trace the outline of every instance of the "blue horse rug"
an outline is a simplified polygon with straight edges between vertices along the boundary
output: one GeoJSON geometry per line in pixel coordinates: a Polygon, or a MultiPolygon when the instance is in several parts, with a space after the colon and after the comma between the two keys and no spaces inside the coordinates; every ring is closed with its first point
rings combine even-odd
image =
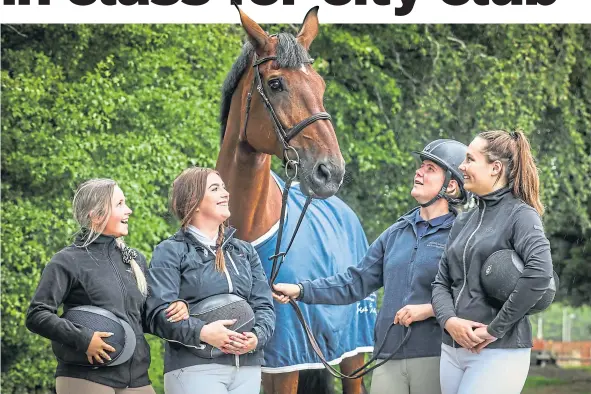
{"type": "MultiPolygon", "coordinates": [[[[281,267],[275,283],[296,283],[306,279],[327,277],[346,271],[349,266],[358,264],[368,250],[368,243],[360,222],[356,215],[343,201],[335,196],[324,200],[315,200],[310,204],[294,242],[281,267]]],[[[373,352],[373,332],[377,313],[376,296],[374,292],[365,299],[350,305],[308,305],[300,302],[299,306],[325,357],[331,365],[338,364],[344,358],[363,352],[373,352]]],[[[308,342],[305,332],[290,305],[275,302],[276,325],[274,334],[264,348],[265,360],[264,373],[281,373],[307,369],[325,368],[308,342]]],[[[289,193],[281,247],[280,251],[285,251],[294,231],[306,198],[298,184],[293,184],[289,193]]],[[[272,263],[269,259],[275,252],[279,223],[268,233],[253,243],[261,259],[266,275],[270,276],[272,263]]],[[[282,191],[285,182],[272,173],[282,191]]]]}

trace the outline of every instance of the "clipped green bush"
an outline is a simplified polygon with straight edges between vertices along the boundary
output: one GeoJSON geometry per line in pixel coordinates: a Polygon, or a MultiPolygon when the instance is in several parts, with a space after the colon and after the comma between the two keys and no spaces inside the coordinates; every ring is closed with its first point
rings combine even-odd
{"type": "MultiPolygon", "coordinates": [[[[238,25],[3,25],[1,38],[2,148],[2,390],[7,393],[51,392],[55,362],[48,341],[26,331],[23,317],[42,270],[53,254],[69,243],[76,227],[70,213],[72,193],[81,181],[94,177],[111,177],[119,182],[134,212],[127,242],[150,257],[152,248],[176,229],[166,209],[169,184],[180,171],[190,165],[214,166],[218,151],[218,111],[222,81],[241,48],[243,32],[238,25]]],[[[591,56],[591,26],[574,25],[323,25],[311,51],[315,65],[328,84],[324,104],[332,116],[347,166],[346,180],[340,194],[359,214],[370,241],[413,205],[408,193],[414,166],[410,152],[437,138],[455,138],[468,143],[479,130],[520,127],[529,135],[539,164],[547,213],[545,219],[564,293],[574,303],[589,303],[591,280],[587,268],[591,222],[591,56]]],[[[151,377],[157,390],[162,393],[162,342],[149,335],[153,355],[151,377]]]]}

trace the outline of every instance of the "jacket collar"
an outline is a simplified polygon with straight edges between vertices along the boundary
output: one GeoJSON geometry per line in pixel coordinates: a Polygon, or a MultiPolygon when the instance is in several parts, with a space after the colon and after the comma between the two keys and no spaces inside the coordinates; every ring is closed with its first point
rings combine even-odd
{"type": "Polygon", "coordinates": [[[487,207],[496,206],[501,201],[512,197],[512,184],[502,188],[494,191],[488,194],[481,196],[476,196],[479,207],[482,207],[485,203],[487,207]]]}
{"type": "MultiPolygon", "coordinates": [[[[414,229],[416,235],[417,232],[416,223],[417,222],[416,217],[419,213],[420,207],[416,207],[411,210],[402,216],[400,220],[404,221],[414,229]]],[[[450,228],[453,224],[454,221],[457,216],[457,211],[450,208],[448,216],[444,222],[437,226],[434,226],[435,230],[429,230],[428,234],[441,228],[450,228]]]]}
{"type": "MultiPolygon", "coordinates": [[[[113,236],[101,234],[90,244],[108,244],[114,241],[116,238],[113,236]]],[[[86,240],[88,236],[88,230],[87,230],[82,229],[76,236],[74,243],[77,245],[83,245],[86,240]]]]}
{"type": "MultiPolygon", "coordinates": [[[[176,241],[185,242],[191,243],[198,246],[205,247],[202,243],[197,240],[195,236],[190,233],[191,232],[182,228],[175,233],[173,237],[176,241]]],[[[224,240],[222,244],[222,248],[225,248],[229,242],[233,239],[234,234],[236,231],[236,229],[232,227],[226,227],[224,234],[224,240]]]]}

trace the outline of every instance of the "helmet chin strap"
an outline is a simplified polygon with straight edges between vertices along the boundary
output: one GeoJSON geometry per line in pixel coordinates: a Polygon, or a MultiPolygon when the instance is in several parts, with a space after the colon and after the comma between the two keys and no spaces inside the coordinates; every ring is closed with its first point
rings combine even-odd
{"type": "Polygon", "coordinates": [[[425,208],[430,206],[435,203],[435,202],[441,198],[445,198],[448,202],[453,203],[454,200],[446,194],[447,188],[451,179],[452,175],[451,171],[447,170],[446,171],[445,178],[442,187],[436,196],[426,203],[424,204],[418,204],[422,207],[425,208]]]}

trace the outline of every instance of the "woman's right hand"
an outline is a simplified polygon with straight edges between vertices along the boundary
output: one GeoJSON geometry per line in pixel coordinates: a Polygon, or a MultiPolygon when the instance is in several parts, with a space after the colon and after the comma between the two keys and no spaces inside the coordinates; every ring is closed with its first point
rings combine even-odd
{"type": "Polygon", "coordinates": [[[248,338],[244,335],[228,329],[226,326],[230,326],[236,322],[236,318],[232,320],[218,320],[203,326],[199,337],[202,342],[205,342],[219,349],[230,344],[236,347],[243,347],[248,340],[248,338]],[[233,341],[231,337],[235,338],[233,341]]]}
{"type": "Polygon", "coordinates": [[[289,302],[290,298],[294,299],[300,296],[300,290],[299,286],[294,284],[279,283],[273,285],[273,290],[272,295],[275,300],[281,303],[286,304],[289,302]]]}
{"type": "Polygon", "coordinates": [[[473,328],[486,327],[485,324],[456,317],[450,317],[445,324],[445,328],[455,341],[461,346],[466,349],[471,349],[485,340],[475,334],[473,328]]]}
{"type": "Polygon", "coordinates": [[[88,360],[90,364],[94,364],[93,361],[94,360],[101,364],[105,364],[103,360],[111,360],[111,359],[107,352],[113,352],[117,350],[105,342],[104,342],[102,338],[112,337],[113,333],[107,332],[94,332],[93,336],[86,352],[88,360]]]}

